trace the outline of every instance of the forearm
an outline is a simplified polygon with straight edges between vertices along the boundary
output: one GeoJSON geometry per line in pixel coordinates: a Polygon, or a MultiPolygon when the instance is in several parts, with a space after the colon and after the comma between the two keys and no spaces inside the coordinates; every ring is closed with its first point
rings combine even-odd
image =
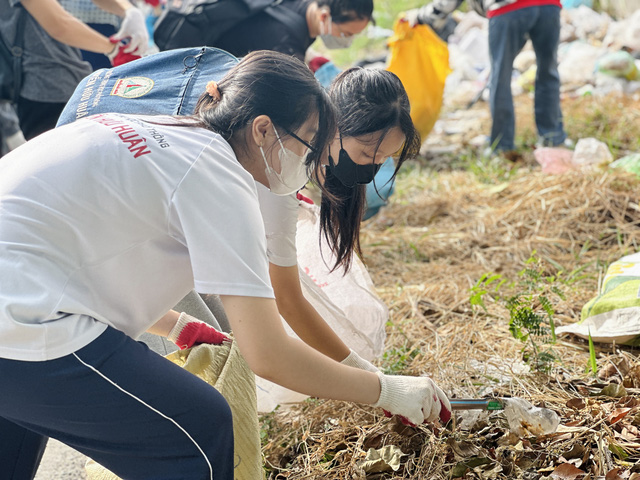
{"type": "Polygon", "coordinates": [[[116,15],[120,17],[124,17],[125,11],[129,8],[136,8],[127,0],[92,0],[94,4],[103,10],[116,15]]]}
{"type": "Polygon", "coordinates": [[[180,313],[171,309],[167,314],[166,314],[159,320],[147,330],[147,332],[164,337],[167,337],[169,333],[173,328],[178,320],[180,313]]]}
{"type": "Polygon", "coordinates": [[[376,374],[342,365],[287,334],[282,325],[274,300],[246,297],[220,296],[221,300],[229,318],[235,339],[244,357],[253,371],[260,376],[290,389],[313,396],[369,404],[376,402],[380,394],[380,383],[376,374]]]}
{"type": "Polygon", "coordinates": [[[378,400],[380,393],[380,384],[377,374],[363,370],[342,365],[322,354],[296,339],[288,337],[285,343],[278,348],[273,349],[272,356],[266,364],[271,366],[270,372],[264,372],[263,377],[287,388],[315,397],[328,398],[365,404],[373,404],[378,400]]]}
{"type": "Polygon", "coordinates": [[[108,53],[112,51],[114,47],[107,37],[97,32],[65,11],[55,0],[22,0],[22,4],[40,25],[53,39],[70,46],[98,53],[108,53]]]}
{"type": "Polygon", "coordinates": [[[350,350],[303,295],[297,266],[283,267],[270,263],[270,275],[279,312],[302,341],[318,351],[339,362],[345,359],[349,354],[350,350]]]}
{"type": "Polygon", "coordinates": [[[350,349],[340,338],[313,307],[304,297],[296,298],[296,302],[285,302],[290,304],[281,308],[283,301],[277,302],[280,313],[301,340],[314,349],[334,360],[339,362],[345,359],[350,353],[350,349]]]}

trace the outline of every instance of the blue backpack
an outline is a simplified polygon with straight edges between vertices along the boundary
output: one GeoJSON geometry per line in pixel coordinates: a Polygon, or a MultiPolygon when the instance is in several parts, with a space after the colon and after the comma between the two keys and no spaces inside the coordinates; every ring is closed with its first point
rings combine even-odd
{"type": "Polygon", "coordinates": [[[58,121],[57,127],[90,115],[111,112],[141,114],[192,115],[199,97],[205,91],[206,83],[212,80],[218,81],[238,62],[237,58],[223,50],[207,47],[198,47],[173,50],[154,54],[113,68],[97,70],[82,80],[67,103],[58,121]]]}

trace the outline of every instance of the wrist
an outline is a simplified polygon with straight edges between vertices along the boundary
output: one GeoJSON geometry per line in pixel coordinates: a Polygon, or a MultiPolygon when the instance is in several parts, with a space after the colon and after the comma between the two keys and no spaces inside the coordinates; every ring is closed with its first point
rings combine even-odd
{"type": "Polygon", "coordinates": [[[374,372],[374,373],[380,370],[370,362],[360,357],[355,351],[351,350],[349,354],[345,359],[340,362],[343,364],[352,367],[367,371],[374,372]]]}
{"type": "Polygon", "coordinates": [[[184,312],[180,313],[180,314],[176,323],[167,336],[167,339],[175,343],[177,343],[179,337],[185,326],[192,322],[205,323],[195,318],[190,316],[184,312]]]}

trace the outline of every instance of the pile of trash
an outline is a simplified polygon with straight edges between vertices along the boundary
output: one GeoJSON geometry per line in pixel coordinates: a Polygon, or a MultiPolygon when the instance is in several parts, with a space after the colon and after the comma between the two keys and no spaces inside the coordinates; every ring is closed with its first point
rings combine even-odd
{"type": "MultiPolygon", "coordinates": [[[[561,16],[561,41],[558,52],[560,74],[563,92],[578,95],[606,95],[612,93],[640,96],[640,9],[623,19],[615,20],[606,13],[598,13],[583,3],[566,1],[561,16]]],[[[480,97],[488,97],[487,82],[490,70],[488,43],[488,20],[471,11],[466,13],[456,12],[454,17],[458,23],[453,33],[448,39],[452,72],[448,79],[445,92],[445,105],[467,104],[480,97]]],[[[533,90],[536,70],[535,57],[530,41],[515,60],[512,87],[515,96],[533,90]]]]}

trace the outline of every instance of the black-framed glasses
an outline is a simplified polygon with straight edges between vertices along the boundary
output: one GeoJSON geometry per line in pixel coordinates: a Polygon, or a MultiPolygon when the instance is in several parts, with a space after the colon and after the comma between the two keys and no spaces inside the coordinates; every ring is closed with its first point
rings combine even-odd
{"type": "Polygon", "coordinates": [[[307,142],[301,138],[291,131],[287,130],[289,129],[284,129],[286,133],[307,147],[311,152],[316,153],[317,153],[317,150],[307,142]]]}

